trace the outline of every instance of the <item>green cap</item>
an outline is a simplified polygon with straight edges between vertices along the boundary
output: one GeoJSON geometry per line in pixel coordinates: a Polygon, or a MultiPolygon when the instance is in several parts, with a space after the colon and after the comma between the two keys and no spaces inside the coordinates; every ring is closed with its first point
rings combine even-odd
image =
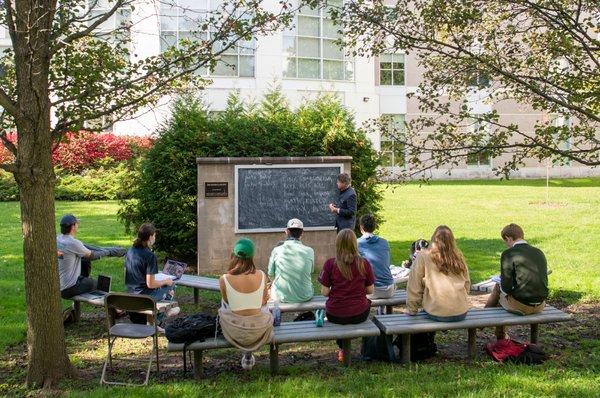
{"type": "Polygon", "coordinates": [[[241,238],[243,239],[238,240],[233,249],[233,254],[238,257],[244,259],[248,259],[253,257],[254,253],[254,245],[251,240],[246,238],[241,238]]]}

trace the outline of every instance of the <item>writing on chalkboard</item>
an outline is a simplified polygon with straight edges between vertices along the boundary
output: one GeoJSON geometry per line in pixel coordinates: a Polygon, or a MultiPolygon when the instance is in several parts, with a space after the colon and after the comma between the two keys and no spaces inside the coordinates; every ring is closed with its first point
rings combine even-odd
{"type": "Polygon", "coordinates": [[[236,231],[257,232],[279,230],[283,230],[288,220],[292,218],[298,218],[302,220],[306,229],[328,229],[334,227],[335,219],[328,209],[328,204],[336,201],[337,195],[336,180],[338,175],[342,170],[342,164],[327,165],[284,165],[262,166],[236,166],[236,231]]]}

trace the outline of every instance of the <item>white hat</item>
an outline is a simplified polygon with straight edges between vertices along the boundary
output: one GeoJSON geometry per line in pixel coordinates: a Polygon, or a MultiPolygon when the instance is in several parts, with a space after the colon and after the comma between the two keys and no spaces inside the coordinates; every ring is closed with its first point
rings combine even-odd
{"type": "Polygon", "coordinates": [[[303,229],[303,224],[301,220],[295,218],[288,221],[287,226],[288,229],[303,229]]]}

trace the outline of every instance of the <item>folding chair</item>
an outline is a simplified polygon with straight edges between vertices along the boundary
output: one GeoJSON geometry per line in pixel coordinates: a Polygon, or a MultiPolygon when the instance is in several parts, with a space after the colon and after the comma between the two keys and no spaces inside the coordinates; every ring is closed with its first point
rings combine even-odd
{"type": "Polygon", "coordinates": [[[158,339],[157,318],[157,310],[156,303],[152,297],[146,295],[119,293],[110,293],[105,298],[105,306],[107,314],[108,328],[108,353],[103,368],[101,379],[101,384],[140,386],[147,385],[154,355],[156,357],[156,368],[159,373],[158,339]],[[115,358],[115,360],[134,362],[148,362],[145,381],[141,384],[112,381],[106,380],[106,374],[107,366],[111,368],[113,360],[112,351],[116,338],[135,339],[144,339],[149,337],[153,337],[153,351],[148,359],[124,358],[115,358]],[[153,325],[142,324],[120,323],[115,323],[117,309],[132,312],[143,313],[151,317],[153,325]]]}

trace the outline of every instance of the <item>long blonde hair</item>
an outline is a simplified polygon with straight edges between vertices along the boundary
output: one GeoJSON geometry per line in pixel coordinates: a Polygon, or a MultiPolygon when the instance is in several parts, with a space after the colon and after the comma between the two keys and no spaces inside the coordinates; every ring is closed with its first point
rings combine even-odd
{"type": "Polygon", "coordinates": [[[429,250],[430,256],[433,262],[437,265],[440,272],[446,275],[452,274],[459,275],[466,275],[468,272],[464,256],[463,254],[457,246],[454,236],[450,228],[444,225],[441,225],[436,228],[431,239],[431,244],[429,250]]]}
{"type": "Polygon", "coordinates": [[[352,267],[355,263],[361,275],[364,275],[365,271],[364,261],[359,254],[356,235],[351,229],[343,229],[338,234],[336,240],[336,256],[335,263],[338,268],[345,279],[352,280],[352,267]]]}

